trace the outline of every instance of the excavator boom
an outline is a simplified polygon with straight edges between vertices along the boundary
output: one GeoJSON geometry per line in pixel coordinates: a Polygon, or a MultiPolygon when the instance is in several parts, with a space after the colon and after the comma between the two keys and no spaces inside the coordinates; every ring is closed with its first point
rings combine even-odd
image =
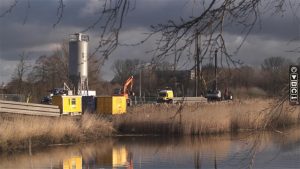
{"type": "Polygon", "coordinates": [[[123,89],[123,94],[128,96],[128,91],[131,91],[133,86],[133,76],[130,76],[126,81],[124,84],[123,89]]]}

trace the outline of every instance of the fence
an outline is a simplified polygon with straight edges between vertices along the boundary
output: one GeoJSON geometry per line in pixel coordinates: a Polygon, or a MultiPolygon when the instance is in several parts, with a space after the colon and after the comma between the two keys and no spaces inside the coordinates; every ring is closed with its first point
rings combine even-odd
{"type": "MultiPolygon", "coordinates": [[[[174,97],[173,99],[173,103],[203,103],[207,102],[207,99],[203,97],[174,97]]],[[[134,105],[141,104],[153,104],[157,103],[157,97],[139,97],[135,96],[132,100],[132,104],[134,105]]]]}
{"type": "Polygon", "coordinates": [[[24,95],[16,94],[0,94],[0,100],[12,101],[21,102],[25,102],[25,97],[24,95]]]}

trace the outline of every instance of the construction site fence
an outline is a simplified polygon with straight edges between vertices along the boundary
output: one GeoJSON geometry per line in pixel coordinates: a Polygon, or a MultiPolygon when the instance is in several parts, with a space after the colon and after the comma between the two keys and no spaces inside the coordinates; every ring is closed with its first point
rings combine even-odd
{"type": "Polygon", "coordinates": [[[0,100],[9,101],[21,102],[25,102],[25,100],[26,100],[24,95],[18,94],[0,94],[0,100]]]}
{"type": "Polygon", "coordinates": [[[144,104],[152,104],[156,103],[157,97],[142,97],[144,96],[140,97],[136,96],[132,99],[132,103],[133,105],[144,104]]]}
{"type": "MultiPolygon", "coordinates": [[[[173,99],[173,103],[203,103],[207,102],[207,99],[203,97],[174,97],[173,99]]],[[[144,104],[153,104],[157,103],[157,97],[141,97],[136,96],[132,99],[132,103],[133,105],[144,104]]]]}

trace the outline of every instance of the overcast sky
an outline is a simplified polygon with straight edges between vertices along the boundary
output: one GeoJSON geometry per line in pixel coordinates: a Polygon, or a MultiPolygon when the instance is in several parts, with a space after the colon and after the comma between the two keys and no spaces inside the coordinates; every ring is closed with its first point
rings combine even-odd
{"type": "MultiPolygon", "coordinates": [[[[58,0],[19,0],[16,6],[11,12],[0,18],[0,82],[6,82],[10,79],[18,61],[19,55],[25,52],[32,59],[28,62],[33,64],[35,59],[42,55],[50,55],[57,49],[64,39],[68,39],[69,35],[83,30],[95,21],[102,6],[103,1],[99,0],[64,0],[65,6],[62,20],[54,29],[53,26],[57,19],[56,12],[57,12],[58,0]],[[28,8],[28,1],[30,2],[30,8],[28,8]]],[[[234,57],[241,60],[248,65],[259,66],[265,58],[273,56],[283,56],[294,61],[298,57],[298,53],[286,52],[300,47],[300,30],[299,21],[293,16],[291,11],[287,8],[285,12],[279,15],[275,15],[265,14],[261,16],[262,20],[261,25],[257,24],[253,31],[249,36],[240,51],[234,57]]],[[[187,16],[198,11],[193,2],[195,0],[136,0],[135,8],[127,14],[120,37],[121,42],[137,42],[143,38],[145,33],[149,32],[150,26],[160,23],[164,23],[170,19],[177,19],[182,16],[187,16]]],[[[113,76],[111,69],[111,65],[116,59],[133,58],[140,58],[146,60],[150,60],[153,55],[145,52],[155,48],[155,37],[142,45],[133,47],[119,47],[105,63],[102,73],[103,79],[110,80],[113,76]]],[[[225,29],[225,35],[229,50],[233,53],[244,36],[240,30],[234,28],[234,26],[225,29]]],[[[97,38],[99,33],[96,28],[87,32],[90,37],[89,50],[93,51],[97,44],[97,38]]],[[[0,5],[0,15],[10,7],[16,0],[1,0],[0,5]]]]}

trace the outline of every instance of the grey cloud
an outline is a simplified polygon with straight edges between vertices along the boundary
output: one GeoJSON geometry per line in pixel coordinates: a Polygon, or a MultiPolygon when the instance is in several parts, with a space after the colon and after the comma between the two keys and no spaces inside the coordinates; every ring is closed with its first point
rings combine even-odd
{"type": "MultiPolygon", "coordinates": [[[[68,38],[69,34],[80,31],[96,21],[99,16],[99,10],[83,15],[82,12],[89,1],[81,0],[65,0],[65,8],[63,18],[59,24],[55,29],[51,26],[57,21],[56,10],[57,12],[58,1],[54,0],[49,0],[45,1],[39,0],[31,0],[31,5],[28,15],[28,19],[25,25],[22,25],[27,9],[26,1],[21,1],[11,13],[0,19],[0,55],[1,63],[13,64],[15,60],[18,60],[18,55],[24,51],[30,53],[33,59],[44,54],[48,55],[51,54],[51,44],[59,44],[64,39],[68,38]],[[49,45],[49,50],[44,49],[49,45]]],[[[271,56],[276,54],[285,55],[290,55],[283,51],[291,48],[290,45],[285,45],[289,41],[299,34],[299,23],[295,22],[294,18],[288,10],[283,17],[273,16],[267,15],[262,18],[262,29],[259,29],[259,24],[254,28],[249,37],[237,57],[251,64],[259,64],[264,57],[271,56]],[[273,42],[278,42],[273,49],[267,43],[273,42]]],[[[186,18],[200,8],[194,7],[191,0],[136,0],[136,8],[128,13],[125,19],[121,36],[121,40],[138,41],[142,33],[149,31],[150,25],[154,25],[160,23],[164,23],[170,19],[179,20],[182,16],[186,18]]],[[[152,55],[144,53],[155,46],[155,39],[152,39],[144,45],[129,48],[121,47],[111,56],[105,66],[105,75],[107,80],[110,75],[110,68],[113,61],[119,58],[142,58],[149,59],[152,55]]],[[[228,25],[225,30],[228,35],[234,40],[236,37],[245,35],[241,31],[241,27],[234,25],[228,25]]],[[[87,32],[91,38],[90,51],[93,51],[96,46],[99,33],[99,26],[87,32]]],[[[0,83],[2,78],[10,75],[0,66],[0,83]]],[[[237,45],[229,45],[233,52],[237,45]]],[[[92,1],[97,5],[101,5],[101,1],[92,1]]],[[[0,14],[6,7],[0,6],[0,14]]],[[[295,57],[293,54],[289,57],[295,57]]]]}

